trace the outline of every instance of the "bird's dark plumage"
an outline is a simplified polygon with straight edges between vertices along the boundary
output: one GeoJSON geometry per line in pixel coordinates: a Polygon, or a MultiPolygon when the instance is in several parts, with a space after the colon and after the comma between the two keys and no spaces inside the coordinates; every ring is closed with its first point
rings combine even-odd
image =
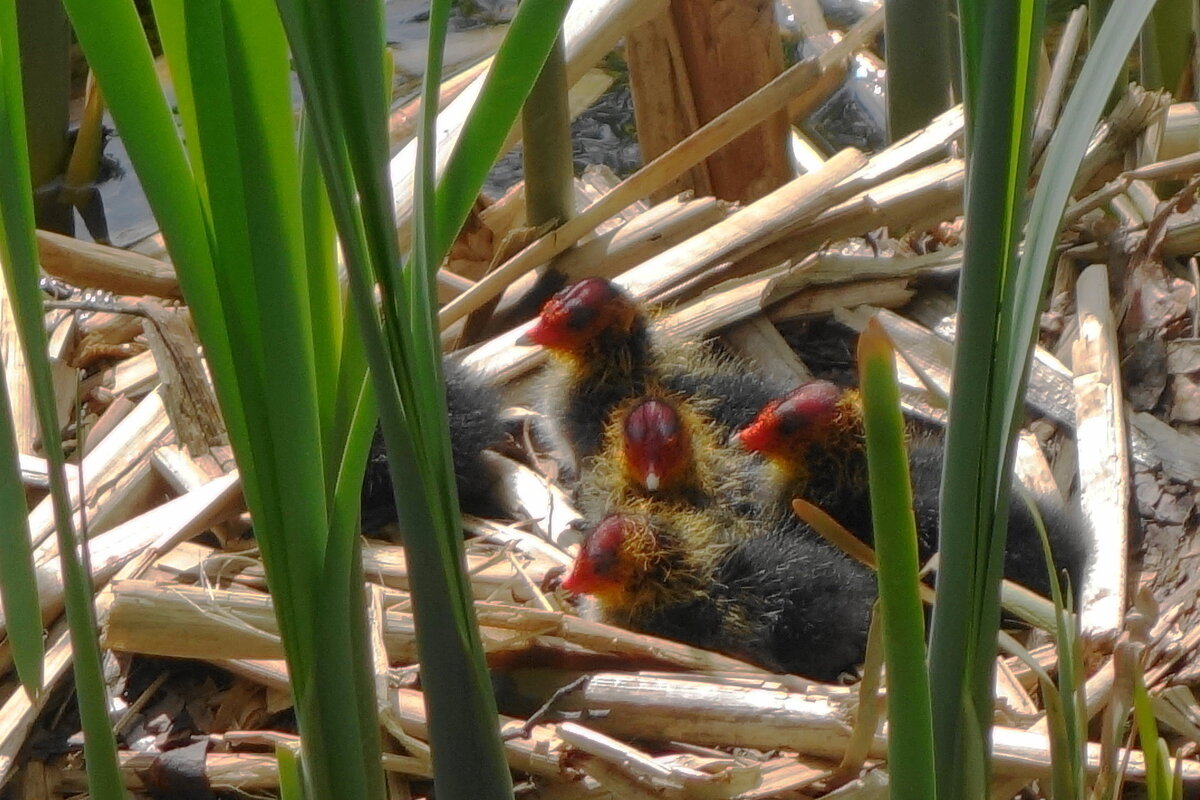
{"type": "MultiPolygon", "coordinates": [[[[453,361],[447,360],[443,362],[452,457],[461,510],[465,512],[483,516],[498,516],[495,497],[498,477],[482,456],[482,451],[501,442],[506,434],[499,416],[500,398],[496,390],[469,370],[453,361]]],[[[361,498],[362,528],[372,530],[397,520],[385,443],[381,432],[377,427],[369,454],[361,498]]]]}
{"type": "Polygon", "coordinates": [[[555,358],[545,375],[542,404],[544,431],[557,447],[572,456],[577,470],[602,447],[604,429],[614,409],[625,400],[661,390],[696,400],[715,423],[729,431],[746,423],[766,401],[788,388],[756,374],[736,359],[719,357],[703,344],[667,346],[653,339],[644,310],[617,285],[601,278],[588,278],[566,287],[548,301],[524,341],[545,346],[555,358]]]}
{"type": "Polygon", "coordinates": [[[730,361],[717,370],[680,371],[669,373],[664,377],[664,383],[668,389],[681,394],[709,400],[705,408],[715,422],[729,433],[747,425],[769,401],[787,392],[791,387],[782,381],[759,374],[741,363],[730,361]]]}
{"type": "MultiPolygon", "coordinates": [[[[857,537],[871,545],[874,537],[860,399],[854,390],[838,390],[826,381],[815,381],[796,389],[786,401],[767,406],[752,427],[737,434],[740,442],[774,460],[778,474],[774,502],[786,505],[794,497],[801,497],[827,512],[857,537]]],[[[909,430],[908,454],[919,549],[923,560],[938,551],[940,486],[944,459],[944,435],[913,425],[909,430]]],[[[1004,576],[1048,597],[1050,585],[1040,537],[1034,519],[1015,483],[1010,493],[1008,535],[1004,576]]],[[[1056,569],[1066,571],[1072,586],[1078,587],[1087,558],[1079,522],[1069,514],[1041,502],[1037,505],[1047,532],[1056,569]]]]}
{"type": "Polygon", "coordinates": [[[835,681],[842,673],[850,673],[863,661],[876,587],[875,575],[819,538],[798,521],[788,520],[769,532],[735,545],[720,565],[715,576],[716,594],[742,607],[746,628],[740,640],[741,657],[776,671],[804,675],[818,680],[835,681]]]}
{"type": "Polygon", "coordinates": [[[626,512],[608,516],[592,529],[564,586],[572,591],[595,595],[607,620],[624,627],[716,651],[771,669],[828,681],[854,669],[864,656],[871,609],[876,593],[874,575],[830,546],[795,518],[753,521],[713,510],[682,510],[645,503],[626,512]]]}

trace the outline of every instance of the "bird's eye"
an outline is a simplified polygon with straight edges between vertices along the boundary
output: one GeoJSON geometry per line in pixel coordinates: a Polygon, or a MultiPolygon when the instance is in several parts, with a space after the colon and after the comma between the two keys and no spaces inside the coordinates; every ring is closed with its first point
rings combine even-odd
{"type": "Polygon", "coordinates": [[[799,417],[791,415],[784,415],[779,418],[778,427],[778,432],[781,436],[786,437],[794,436],[802,431],[806,426],[805,421],[799,417]]]}
{"type": "Polygon", "coordinates": [[[586,539],[584,546],[586,556],[594,573],[598,576],[610,576],[618,568],[623,545],[625,541],[626,521],[618,515],[611,515],[603,520],[586,539]]]}
{"type": "Polygon", "coordinates": [[[569,309],[566,322],[569,328],[577,331],[586,329],[597,318],[598,310],[594,306],[586,305],[577,305],[569,309]]]}
{"type": "Polygon", "coordinates": [[[609,550],[594,550],[589,553],[592,570],[597,577],[608,577],[613,573],[617,565],[618,560],[616,552],[609,550]]]}

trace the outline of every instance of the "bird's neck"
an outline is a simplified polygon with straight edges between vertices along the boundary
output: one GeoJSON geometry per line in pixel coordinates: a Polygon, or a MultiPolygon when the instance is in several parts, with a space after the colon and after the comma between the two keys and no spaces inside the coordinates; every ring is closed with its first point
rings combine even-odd
{"type": "Polygon", "coordinates": [[[581,347],[554,353],[555,359],[566,365],[573,374],[582,379],[621,375],[636,382],[642,382],[650,372],[654,356],[645,322],[638,316],[629,331],[605,331],[589,340],[581,347]]]}

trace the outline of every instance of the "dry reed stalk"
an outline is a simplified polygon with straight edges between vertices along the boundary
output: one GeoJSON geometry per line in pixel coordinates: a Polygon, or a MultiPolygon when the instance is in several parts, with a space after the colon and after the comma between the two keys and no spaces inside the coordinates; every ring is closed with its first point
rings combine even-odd
{"type": "Polygon", "coordinates": [[[1129,459],[1116,332],[1109,301],[1106,267],[1094,264],[1083,271],[1077,283],[1079,334],[1072,349],[1076,406],[1076,443],[1080,453],[1088,454],[1079,460],[1081,502],[1091,531],[1091,554],[1079,595],[1081,631],[1087,636],[1108,642],[1114,641],[1121,630],[1126,606],[1126,565],[1129,500],[1129,459]]]}
{"type": "Polygon", "coordinates": [[[79,350],[86,350],[91,345],[118,345],[128,343],[142,332],[142,318],[134,313],[138,303],[144,301],[149,296],[144,296],[140,298],[134,297],[117,298],[113,305],[118,309],[126,310],[130,313],[119,313],[115,310],[111,311],[95,311],[84,320],[80,320],[79,331],[80,335],[79,350]]]}
{"type": "Polygon", "coordinates": [[[1030,149],[1031,162],[1036,162],[1040,157],[1052,133],[1060,111],[1067,83],[1072,71],[1079,48],[1086,30],[1087,12],[1086,5],[1074,9],[1063,27],[1045,90],[1039,103],[1032,130],[1030,149]]]}
{"type": "MultiPolygon", "coordinates": [[[[949,325],[939,327],[936,333],[919,324],[888,311],[880,311],[878,318],[892,340],[904,354],[904,359],[920,365],[921,375],[935,379],[944,394],[950,391],[950,368],[953,351],[954,334],[949,325]]],[[[1068,425],[1074,425],[1074,405],[1069,373],[1054,356],[1041,348],[1037,348],[1026,401],[1041,414],[1068,425]]],[[[868,308],[861,308],[836,315],[838,319],[858,330],[876,311],[868,308]]],[[[908,371],[910,381],[921,381],[906,364],[897,362],[901,373],[908,371]]]]}
{"type": "MultiPolygon", "coordinates": [[[[628,30],[657,13],[665,6],[666,0],[602,0],[601,2],[573,5],[563,23],[562,34],[566,46],[567,82],[572,86],[615,45],[628,30]]],[[[439,114],[436,122],[438,163],[437,170],[440,175],[462,131],[463,126],[482,88],[486,75],[481,75],[468,86],[439,114]]],[[[391,160],[390,171],[396,205],[395,214],[401,251],[408,250],[412,209],[413,181],[416,158],[416,142],[410,142],[391,160]]],[[[519,126],[514,126],[503,149],[508,149],[519,140],[519,126]]]]}
{"type": "MultiPolygon", "coordinates": [[[[204,756],[198,777],[214,792],[247,793],[260,793],[278,789],[278,766],[274,753],[232,753],[210,752],[204,756]]],[[[138,792],[148,791],[144,776],[154,769],[163,753],[120,751],[118,755],[123,779],[127,789],[138,792]]],[[[88,785],[84,768],[64,769],[61,774],[61,790],[72,792],[86,792],[88,785]]]]}
{"type": "Polygon", "coordinates": [[[493,466],[499,478],[498,499],[516,514],[514,518],[528,520],[531,530],[558,552],[550,552],[550,548],[537,548],[539,553],[550,558],[544,560],[564,564],[563,554],[581,539],[577,524],[582,518],[575,508],[570,494],[541,474],[518,462],[495,453],[485,452],[481,457],[493,466]]]}
{"type": "Polygon", "coordinates": [[[812,374],[771,321],[759,315],[734,325],[724,332],[724,340],[734,352],[751,363],[755,364],[762,373],[787,380],[796,386],[812,378],[812,374]]]}
{"type": "MultiPolygon", "coordinates": [[[[643,300],[725,261],[740,257],[777,239],[788,226],[799,224],[836,200],[838,193],[831,188],[863,164],[862,156],[855,151],[845,151],[826,163],[824,171],[798,178],[759,201],[735,213],[704,233],[693,237],[624,273],[615,280],[634,296],[643,300]]],[[[481,345],[464,358],[463,362],[494,382],[509,380],[537,366],[546,355],[540,347],[522,348],[515,343],[528,328],[527,324],[497,336],[481,345]]],[[[728,318],[726,324],[736,321],[728,318]]]]}
{"type": "MultiPolygon", "coordinates": [[[[43,661],[43,691],[34,698],[22,691],[14,692],[0,707],[0,788],[13,776],[17,755],[36,719],[52,695],[49,689],[57,684],[70,666],[72,650],[65,621],[61,620],[51,628],[43,661]]],[[[149,545],[137,550],[126,549],[128,559],[113,577],[114,581],[133,579],[143,574],[165,553],[170,551],[174,546],[199,532],[213,509],[230,501],[230,493],[237,489],[237,476],[232,474],[225,479],[217,479],[188,498],[178,498],[182,503],[158,514],[158,522],[147,526],[156,534],[149,545]]],[[[97,595],[95,603],[97,619],[102,626],[113,603],[113,593],[107,589],[97,595]]]]}
{"type": "MultiPolygon", "coordinates": [[[[710,197],[694,198],[681,196],[666,200],[637,215],[620,227],[579,244],[555,258],[552,265],[570,282],[589,276],[613,277],[704,231],[724,218],[731,210],[729,205],[710,197]]],[[[505,288],[501,307],[512,298],[522,297],[535,283],[534,273],[528,273],[505,288]]]]}
{"type": "Polygon", "coordinates": [[[113,397],[138,398],[155,389],[160,381],[158,366],[152,351],[146,350],[116,363],[93,376],[80,386],[84,392],[95,392],[98,396],[113,397]]]}
{"type": "Polygon", "coordinates": [[[1163,128],[1158,157],[1165,160],[1189,155],[1195,153],[1197,139],[1200,135],[1200,103],[1194,102],[1172,103],[1167,110],[1163,128]]]}
{"type": "Polygon", "coordinates": [[[41,267],[49,274],[81,288],[94,288],[127,295],[147,295],[174,300],[183,299],[173,267],[168,263],[128,250],[83,241],[48,231],[38,230],[36,233],[41,267]]]}
{"type": "MultiPolygon", "coordinates": [[[[150,581],[122,581],[111,586],[114,601],[103,632],[104,645],[110,649],[155,655],[213,660],[282,658],[282,652],[271,601],[268,594],[244,589],[211,589],[150,581]]],[[[731,671],[759,675],[770,674],[739,661],[674,642],[641,635],[560,612],[486,602],[475,603],[485,650],[492,657],[523,650],[540,637],[553,637],[600,654],[645,659],[690,669],[731,671]]],[[[389,610],[385,619],[384,637],[389,657],[395,662],[412,663],[417,659],[411,614],[389,610]]]]}
{"type": "MultiPolygon", "coordinates": [[[[1109,164],[1122,162],[1129,147],[1148,125],[1152,124],[1168,111],[1170,96],[1165,93],[1148,91],[1132,83],[1113,109],[1097,128],[1081,163],[1074,185],[1076,194],[1084,187],[1089,186],[1097,174],[1109,164]]],[[[1161,152],[1160,158],[1174,157],[1161,152]]],[[[1194,145],[1188,148],[1188,153],[1195,150],[1194,145]]]]}
{"type": "Polygon", "coordinates": [[[1200,479],[1200,451],[1193,437],[1184,434],[1147,412],[1137,412],[1128,416],[1131,424],[1130,449],[1132,458],[1136,463],[1161,467],[1165,475],[1176,481],[1188,482],[1200,479]]]}
{"type": "MultiPolygon", "coordinates": [[[[723,687],[693,682],[686,678],[664,679],[612,673],[594,675],[580,691],[565,700],[566,707],[608,712],[592,722],[597,728],[612,735],[645,737],[649,730],[662,741],[679,740],[700,744],[768,749],[782,748],[832,759],[840,758],[848,737],[852,702],[825,698],[817,700],[784,691],[723,687]]],[[[993,772],[997,777],[1046,778],[1051,772],[1049,741],[1044,735],[997,725],[993,734],[993,772]]],[[[1129,778],[1145,778],[1145,765],[1140,751],[1129,751],[1129,778]]],[[[1181,760],[1185,784],[1200,782],[1200,762],[1181,760]]],[[[1085,765],[1091,775],[1099,768],[1099,745],[1088,744],[1085,765]]],[[[877,758],[886,756],[886,733],[877,737],[870,753],[877,758]]]]}
{"type": "Polygon", "coordinates": [[[36,488],[47,489],[49,484],[48,471],[48,465],[46,459],[35,456],[19,453],[18,460],[22,483],[26,486],[36,488]]]}
{"type": "MultiPolygon", "coordinates": [[[[149,455],[170,437],[169,421],[160,394],[152,392],[101,442],[83,459],[82,468],[89,532],[94,533],[125,519],[132,507],[140,499],[137,494],[151,474],[149,455]]],[[[27,520],[35,547],[41,546],[50,536],[54,528],[52,501],[48,496],[34,508],[27,520]]],[[[76,514],[75,525],[81,524],[78,515],[81,497],[78,468],[71,467],[66,470],[66,481],[73,509],[76,514]]],[[[57,552],[57,544],[51,541],[39,553],[40,558],[57,552]]]]}
{"type": "Polygon", "coordinates": [[[905,173],[856,194],[823,212],[806,225],[794,231],[785,239],[757,254],[738,269],[744,272],[752,271],[765,263],[773,263],[806,255],[825,243],[860,235],[884,226],[900,230],[923,230],[961,215],[962,188],[965,175],[963,161],[951,159],[928,167],[905,173]]]}
{"type": "Polygon", "coordinates": [[[91,453],[99,443],[105,440],[123,419],[137,407],[136,403],[125,397],[115,397],[100,416],[87,431],[84,446],[82,451],[85,456],[91,453]]]}
{"type": "Polygon", "coordinates": [[[655,300],[672,288],[698,278],[722,264],[738,261],[753,253],[758,253],[798,229],[805,227],[825,210],[857,191],[857,181],[847,180],[867,164],[865,157],[857,150],[845,149],[824,164],[821,170],[798,177],[758,200],[742,208],[700,235],[696,236],[624,273],[616,281],[634,296],[655,300]]]}
{"type": "Polygon", "coordinates": [[[623,797],[619,789],[630,790],[652,798],[674,793],[703,796],[715,800],[741,794],[761,784],[760,764],[747,760],[728,759],[726,764],[709,763],[709,770],[701,771],[682,764],[667,764],[629,745],[576,723],[566,722],[557,725],[557,734],[564,743],[575,751],[571,759],[603,787],[623,797]]]}
{"type": "Polygon", "coordinates": [[[38,427],[26,362],[17,327],[17,322],[9,296],[6,282],[0,281],[0,366],[4,367],[0,378],[5,380],[9,398],[9,403],[18,452],[33,455],[36,451],[35,445],[38,439],[38,427]]]}
{"type": "Polygon", "coordinates": [[[768,112],[777,109],[795,92],[815,79],[819,69],[815,61],[806,61],[796,65],[752,96],[712,121],[644,167],[613,190],[583,210],[575,217],[528,247],[483,279],[471,290],[445,306],[439,313],[439,322],[443,329],[475,310],[499,294],[517,278],[565,250],[604,221],[628,205],[648,195],[746,129],[768,112]]]}
{"type": "Polygon", "coordinates": [[[60,427],[65,427],[74,415],[80,380],[80,374],[74,363],[78,315],[64,310],[57,310],[47,315],[47,321],[58,317],[56,322],[52,324],[48,341],[47,354],[55,400],[56,414],[60,427]]]}
{"type": "Polygon", "coordinates": [[[159,302],[151,300],[140,303],[139,310],[146,315],[145,335],[155,362],[163,388],[163,395],[177,443],[199,457],[207,455],[212,447],[227,445],[229,441],[220,412],[216,396],[201,356],[201,347],[191,327],[190,316],[179,310],[167,310],[159,302]]]}
{"type": "MultiPolygon", "coordinates": [[[[71,648],[65,622],[60,620],[49,630],[43,660],[44,686],[46,690],[34,698],[20,690],[14,691],[0,707],[0,788],[13,776],[17,763],[17,757],[34,723],[52,695],[49,690],[69,669],[71,661],[71,648]]],[[[102,614],[108,605],[101,597],[97,602],[97,613],[102,614]]]]}
{"type": "Polygon", "coordinates": [[[831,314],[840,309],[869,305],[874,307],[895,308],[906,305],[914,297],[915,291],[909,278],[885,278],[860,280],[828,285],[815,285],[802,289],[794,285],[785,299],[767,308],[767,318],[775,324],[783,324],[831,314]]]}
{"type": "MultiPolygon", "coordinates": [[[[93,581],[101,585],[139,554],[159,542],[182,542],[202,532],[227,515],[240,495],[238,476],[234,474],[211,481],[192,492],[182,495],[90,539],[88,543],[93,581]]],[[[63,608],[63,585],[58,559],[38,553],[36,572],[43,620],[48,622],[56,618],[63,608]]],[[[0,636],[6,626],[4,615],[0,609],[0,636]]]]}
{"type": "MultiPolygon", "coordinates": [[[[549,558],[542,551],[513,548],[498,550],[467,543],[466,567],[476,599],[496,599],[496,593],[510,592],[509,599],[501,595],[500,599],[521,604],[536,598],[528,586],[529,579],[539,586],[550,571],[571,562],[566,558],[549,558]]],[[[158,566],[164,573],[188,582],[221,587],[232,581],[246,588],[266,590],[265,576],[260,562],[244,553],[217,550],[197,542],[185,542],[164,557],[158,566]]],[[[408,574],[403,547],[367,540],[363,543],[363,571],[368,581],[388,588],[404,590],[408,589],[408,574]]]]}

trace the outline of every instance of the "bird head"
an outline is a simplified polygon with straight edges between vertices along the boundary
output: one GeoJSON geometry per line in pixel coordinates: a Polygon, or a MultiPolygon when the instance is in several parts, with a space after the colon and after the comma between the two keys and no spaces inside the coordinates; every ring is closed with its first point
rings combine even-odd
{"type": "Polygon", "coordinates": [[[534,324],[517,343],[525,345],[541,345],[551,350],[567,353],[577,353],[604,334],[629,335],[633,330],[640,312],[633,300],[611,281],[601,278],[588,278],[570,285],[557,293],[546,302],[534,324]]]}
{"type": "Polygon", "coordinates": [[[689,432],[677,409],[666,400],[654,398],[645,398],[637,402],[625,417],[622,426],[622,443],[626,476],[648,492],[670,491],[686,479],[694,460],[689,432]]]}
{"type": "Polygon", "coordinates": [[[836,432],[845,413],[845,402],[849,395],[829,381],[816,380],[801,385],[781,399],[773,401],[763,408],[752,422],[735,434],[735,441],[748,451],[758,453],[769,458],[786,460],[801,457],[806,447],[826,441],[836,432]]]}
{"type": "Polygon", "coordinates": [[[637,579],[644,570],[654,546],[654,535],[647,520],[640,517],[621,514],[608,515],[588,533],[576,558],[570,573],[561,585],[574,594],[590,594],[603,603],[618,605],[622,603],[622,598],[637,584],[637,579]]]}

